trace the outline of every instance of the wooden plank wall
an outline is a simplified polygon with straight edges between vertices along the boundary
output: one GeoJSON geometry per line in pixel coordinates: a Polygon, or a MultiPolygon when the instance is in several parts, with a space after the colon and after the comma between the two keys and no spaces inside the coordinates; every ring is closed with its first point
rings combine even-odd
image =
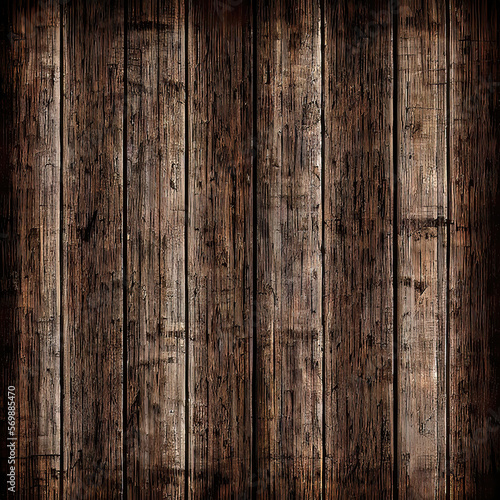
{"type": "Polygon", "coordinates": [[[0,497],[8,497],[8,408],[15,393],[16,492],[11,498],[410,498],[495,498],[500,492],[500,315],[500,152],[499,148],[500,8],[494,0],[250,0],[12,0],[3,3],[0,20],[0,383],[0,497]]]}

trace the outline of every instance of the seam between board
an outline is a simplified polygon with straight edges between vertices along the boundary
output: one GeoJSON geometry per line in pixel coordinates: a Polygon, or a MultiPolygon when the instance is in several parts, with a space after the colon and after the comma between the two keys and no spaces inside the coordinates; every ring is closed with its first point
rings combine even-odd
{"type": "Polygon", "coordinates": [[[123,202],[123,226],[122,230],[123,274],[123,327],[122,348],[123,352],[122,369],[123,388],[122,399],[122,413],[123,417],[122,426],[122,499],[127,500],[127,485],[128,481],[127,466],[127,406],[128,402],[127,397],[128,379],[127,375],[128,357],[127,345],[128,331],[128,250],[127,246],[128,234],[128,186],[127,137],[128,129],[127,125],[128,87],[127,83],[128,75],[128,0],[124,0],[124,59],[123,82],[124,99],[123,106],[123,135],[122,139],[123,143],[123,186],[122,190],[123,202]]]}
{"type": "Polygon", "coordinates": [[[64,387],[64,341],[63,288],[64,284],[63,275],[64,268],[63,247],[64,237],[63,233],[64,213],[63,169],[63,162],[64,158],[63,151],[63,145],[64,135],[63,131],[64,115],[64,26],[64,5],[59,2],[60,32],[59,50],[60,56],[60,83],[59,81],[60,101],[59,132],[60,148],[59,209],[59,274],[59,316],[59,326],[60,330],[59,334],[60,348],[60,422],[60,471],[59,484],[60,498],[64,498],[64,400],[65,396],[64,387]]]}
{"type": "Polygon", "coordinates": [[[398,70],[399,14],[399,7],[398,0],[393,0],[392,9],[393,7],[393,221],[392,238],[393,250],[392,254],[393,262],[393,499],[397,500],[399,496],[398,437],[398,425],[399,421],[398,416],[399,409],[398,392],[399,389],[398,348],[398,275],[399,271],[398,262],[399,255],[398,250],[398,237],[399,233],[398,224],[398,165],[399,138],[398,129],[399,125],[398,112],[398,102],[399,94],[398,90],[399,80],[398,70]]]}
{"type": "Polygon", "coordinates": [[[190,346],[189,337],[189,287],[188,283],[189,273],[189,208],[189,111],[188,95],[189,71],[188,65],[189,37],[189,0],[184,0],[184,77],[185,81],[184,126],[185,170],[184,181],[185,198],[184,229],[184,265],[185,309],[185,372],[184,376],[185,392],[185,427],[184,488],[184,499],[189,499],[189,474],[190,470],[189,457],[190,452],[189,427],[190,423],[189,414],[190,410],[189,397],[189,372],[190,368],[189,357],[189,350],[190,346]]]}

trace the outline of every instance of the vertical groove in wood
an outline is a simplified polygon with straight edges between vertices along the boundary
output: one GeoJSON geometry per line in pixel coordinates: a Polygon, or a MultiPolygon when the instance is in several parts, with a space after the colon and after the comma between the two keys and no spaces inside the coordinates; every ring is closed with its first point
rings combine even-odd
{"type": "Polygon", "coordinates": [[[185,96],[183,58],[184,27],[183,4],[175,0],[165,2],[135,0],[130,3],[127,27],[128,37],[127,81],[128,159],[128,283],[129,303],[128,434],[127,464],[130,498],[169,497],[180,498],[184,493],[184,410],[185,400],[184,377],[185,350],[184,255],[184,102],[185,96]]]}
{"type": "Polygon", "coordinates": [[[190,358],[190,346],[189,342],[190,334],[190,321],[189,312],[190,308],[189,295],[189,247],[190,243],[189,238],[189,199],[189,178],[190,159],[189,154],[190,147],[189,136],[190,119],[189,114],[189,10],[190,0],[183,0],[184,14],[184,82],[185,88],[184,111],[184,139],[185,155],[184,184],[184,296],[185,308],[184,312],[185,326],[185,368],[184,372],[185,398],[184,414],[185,422],[184,430],[185,438],[184,447],[185,451],[184,456],[184,497],[186,500],[190,498],[190,493],[189,495],[191,463],[189,459],[190,455],[190,445],[191,441],[190,432],[190,392],[189,388],[190,358]]]}
{"type": "Polygon", "coordinates": [[[446,312],[446,226],[447,204],[446,153],[446,41],[445,30],[446,16],[444,3],[431,0],[402,0],[399,5],[398,70],[398,113],[396,125],[401,138],[396,157],[398,163],[397,204],[398,284],[397,307],[399,375],[398,379],[399,411],[398,479],[401,498],[445,498],[446,422],[445,328],[446,312]]]}
{"type": "Polygon", "coordinates": [[[258,195],[256,187],[258,182],[257,114],[258,106],[258,78],[260,73],[257,62],[257,17],[259,0],[255,0],[252,4],[252,187],[252,267],[253,271],[252,280],[252,310],[251,317],[252,339],[252,399],[251,403],[252,419],[252,484],[251,499],[256,500],[261,494],[261,484],[259,474],[258,429],[257,420],[259,399],[258,390],[257,375],[259,368],[259,363],[257,333],[257,295],[258,285],[257,281],[258,233],[257,229],[258,213],[258,195]]]}
{"type": "Polygon", "coordinates": [[[325,380],[327,371],[326,364],[326,331],[327,331],[325,310],[326,288],[325,254],[326,250],[325,245],[325,156],[325,133],[326,129],[325,118],[325,91],[326,75],[325,70],[326,66],[325,61],[326,56],[325,35],[326,30],[325,19],[326,0],[320,0],[320,19],[321,25],[320,29],[321,49],[321,115],[320,119],[321,131],[321,218],[322,222],[321,227],[321,264],[322,268],[321,283],[321,313],[322,335],[322,372],[323,376],[322,405],[322,457],[321,474],[322,482],[321,489],[322,499],[326,499],[326,451],[327,447],[326,440],[327,436],[326,429],[326,385],[325,380]]]}
{"type": "Polygon", "coordinates": [[[322,336],[321,175],[321,12],[319,0],[292,2],[285,0],[260,2],[256,21],[258,87],[257,144],[259,181],[256,186],[258,199],[257,244],[257,355],[259,359],[257,378],[258,403],[257,408],[258,498],[290,497],[305,498],[320,498],[322,490],[322,393],[323,387],[322,364],[322,336]]]}
{"type": "Polygon", "coordinates": [[[392,28],[392,121],[392,172],[393,176],[391,184],[392,194],[392,289],[393,311],[392,326],[393,330],[392,341],[392,387],[393,391],[392,404],[392,454],[393,458],[392,485],[393,500],[399,500],[399,441],[400,437],[399,418],[399,361],[398,352],[399,330],[398,326],[399,304],[398,300],[399,286],[398,276],[399,272],[399,262],[398,231],[396,231],[399,222],[398,215],[399,192],[398,188],[399,176],[399,159],[398,155],[400,138],[399,121],[399,24],[399,0],[393,0],[391,6],[392,28]]]}
{"type": "Polygon", "coordinates": [[[123,100],[122,129],[123,139],[122,143],[123,173],[122,184],[123,188],[122,247],[123,280],[122,282],[123,318],[122,341],[123,348],[122,353],[122,368],[123,372],[122,383],[122,475],[121,479],[122,499],[128,500],[129,494],[129,477],[134,478],[133,474],[129,476],[129,459],[129,441],[130,430],[138,431],[133,425],[129,425],[130,412],[129,403],[129,351],[130,347],[129,338],[129,232],[129,174],[130,162],[128,156],[129,132],[129,113],[128,109],[129,103],[128,99],[129,93],[129,47],[130,43],[129,26],[130,7],[129,0],[123,0],[124,25],[123,30],[124,45],[123,58],[123,89],[124,95],[123,100]]]}
{"type": "MultiPolygon", "coordinates": [[[[19,224],[17,208],[22,202],[22,193],[14,190],[18,167],[15,158],[16,150],[13,146],[18,134],[15,129],[16,118],[18,113],[15,104],[15,93],[16,83],[19,79],[16,73],[18,57],[14,45],[17,40],[12,29],[15,1],[6,4],[0,20],[0,173],[1,177],[0,188],[0,267],[0,407],[1,414],[0,423],[1,436],[8,436],[8,387],[19,380],[18,329],[16,318],[18,305],[20,301],[19,278],[21,266],[20,242],[18,234],[19,224]]],[[[5,444],[0,447],[0,472],[3,479],[0,483],[0,495],[7,497],[8,488],[7,474],[10,470],[8,459],[10,451],[5,444]]],[[[18,411],[16,417],[16,425],[19,426],[18,411]]]]}
{"type": "Polygon", "coordinates": [[[451,38],[450,4],[451,0],[446,0],[445,4],[446,14],[446,197],[447,201],[446,208],[446,217],[447,221],[446,228],[446,309],[445,332],[445,363],[446,385],[446,410],[445,433],[446,446],[445,467],[445,488],[446,500],[450,500],[450,259],[451,247],[450,243],[451,225],[451,166],[450,141],[451,121],[451,38]]]}
{"type": "Polygon", "coordinates": [[[451,181],[450,280],[450,491],[452,498],[497,498],[500,491],[500,467],[498,454],[500,449],[499,417],[500,411],[499,369],[500,349],[500,245],[498,236],[500,229],[500,142],[499,138],[500,116],[500,10],[498,2],[486,0],[476,1],[452,0],[450,4],[451,66],[450,177],[451,181]]]}
{"type": "Polygon", "coordinates": [[[391,186],[393,178],[393,100],[392,4],[388,1],[345,1],[325,4],[325,227],[325,388],[326,414],[325,431],[325,498],[338,498],[347,494],[353,497],[391,497],[393,474],[393,414],[392,407],[393,387],[393,309],[392,260],[393,242],[392,225],[393,199],[391,186]]]}
{"type": "MultiPolygon", "coordinates": [[[[15,385],[16,425],[16,494],[21,497],[56,498],[59,486],[60,422],[59,331],[60,312],[59,291],[59,147],[60,66],[59,53],[59,4],[52,0],[39,5],[23,1],[4,4],[2,34],[2,134],[1,157],[2,181],[1,200],[2,250],[1,288],[3,369],[1,391],[2,421],[7,419],[7,387],[15,385]]],[[[2,469],[1,493],[6,493],[8,463],[2,469]]],[[[7,429],[2,426],[3,447],[7,446],[7,429]]]]}
{"type": "Polygon", "coordinates": [[[75,0],[64,5],[63,29],[64,39],[64,136],[63,175],[64,245],[63,300],[65,357],[64,362],[64,494],[66,498],[118,498],[122,491],[122,429],[123,293],[122,256],[123,234],[123,204],[124,6],[121,0],[100,3],[75,0]]]}
{"type": "Polygon", "coordinates": [[[252,118],[251,85],[252,57],[252,8],[251,1],[230,5],[193,0],[189,8],[189,180],[189,253],[188,272],[190,329],[189,334],[190,456],[190,496],[197,498],[229,498],[249,494],[251,485],[251,352],[252,338],[251,323],[252,301],[252,118]]]}
{"type": "Polygon", "coordinates": [[[64,164],[64,79],[65,75],[64,56],[64,8],[60,3],[59,8],[59,42],[60,74],[59,89],[60,95],[59,118],[59,179],[60,187],[58,204],[59,202],[59,256],[58,260],[59,274],[59,284],[60,318],[59,328],[60,356],[59,365],[60,381],[59,385],[60,395],[60,421],[59,438],[60,442],[59,471],[59,498],[64,498],[64,426],[65,422],[64,407],[64,376],[65,378],[64,365],[65,348],[64,341],[64,326],[65,318],[63,309],[64,275],[64,164]]]}

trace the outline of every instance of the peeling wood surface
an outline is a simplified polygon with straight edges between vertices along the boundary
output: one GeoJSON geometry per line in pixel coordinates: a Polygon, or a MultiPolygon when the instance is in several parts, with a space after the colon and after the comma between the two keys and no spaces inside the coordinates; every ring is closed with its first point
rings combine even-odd
{"type": "MultiPolygon", "coordinates": [[[[500,491],[499,290],[499,152],[500,8],[493,0],[338,0],[207,0],[25,0],[1,4],[0,38],[0,466],[3,479],[7,475],[8,385],[16,386],[16,498],[418,498],[496,498],[500,491]]],[[[7,496],[7,480],[0,480],[0,497],[7,496]]]]}

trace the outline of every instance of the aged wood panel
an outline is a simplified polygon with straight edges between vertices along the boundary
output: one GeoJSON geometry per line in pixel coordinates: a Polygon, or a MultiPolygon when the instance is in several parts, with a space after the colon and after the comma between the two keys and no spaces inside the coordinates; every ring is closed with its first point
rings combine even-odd
{"type": "Polygon", "coordinates": [[[446,393],[445,332],[447,288],[447,185],[446,142],[446,3],[441,1],[415,0],[403,0],[399,4],[397,108],[398,146],[396,157],[398,173],[397,215],[398,257],[397,291],[398,353],[399,373],[397,390],[399,395],[398,416],[398,464],[399,498],[445,498],[446,480],[446,393]]]}
{"type": "Polygon", "coordinates": [[[119,498],[122,488],[122,445],[123,269],[123,139],[124,71],[124,11],[122,1],[92,2],[74,0],[64,5],[63,22],[64,91],[63,108],[63,272],[63,335],[64,347],[63,382],[64,498],[119,498]]]}
{"type": "MultiPolygon", "coordinates": [[[[4,32],[6,44],[2,47],[2,120],[3,131],[2,150],[2,236],[4,248],[2,252],[2,316],[7,316],[2,335],[8,358],[4,360],[5,373],[2,379],[2,420],[8,416],[5,401],[8,386],[15,385],[16,413],[16,449],[17,495],[22,498],[57,498],[59,484],[60,422],[60,323],[59,252],[60,143],[59,124],[60,100],[60,59],[59,54],[60,16],[58,3],[50,1],[37,5],[23,1],[10,3],[6,6],[4,32]]],[[[2,474],[1,490],[6,496],[7,476],[2,474]]],[[[8,443],[6,431],[2,436],[5,447],[8,443]]],[[[1,470],[7,472],[7,465],[1,470]]]]}
{"type": "Polygon", "coordinates": [[[6,342],[13,348],[2,388],[2,398],[6,396],[7,385],[16,385],[17,422],[18,490],[21,496],[37,495],[41,498],[52,498],[57,491],[58,484],[59,424],[59,296],[57,260],[59,249],[57,231],[59,223],[59,127],[55,119],[59,112],[59,25],[58,6],[50,3],[41,8],[31,8],[25,3],[13,3],[6,20],[10,24],[5,34],[10,43],[6,49],[11,57],[4,62],[13,68],[9,75],[11,96],[4,95],[9,101],[2,104],[9,109],[9,121],[5,129],[7,140],[3,147],[2,162],[9,191],[4,203],[3,218],[11,226],[4,231],[10,255],[10,266],[4,272],[7,295],[11,300],[7,335],[13,337],[6,342]]]}
{"type": "Polygon", "coordinates": [[[258,476],[257,492],[260,498],[320,498],[322,490],[322,305],[321,301],[322,279],[321,232],[322,221],[321,200],[321,10],[319,1],[290,2],[285,0],[275,0],[268,2],[260,2],[256,17],[257,167],[257,296],[256,309],[257,361],[256,384],[257,412],[256,417],[258,476]]]}
{"type": "Polygon", "coordinates": [[[391,38],[392,14],[390,1],[345,1],[325,4],[324,118],[325,122],[324,214],[325,274],[324,294],[325,348],[325,498],[389,498],[392,490],[393,439],[392,372],[393,327],[392,246],[392,187],[393,177],[392,94],[393,67],[391,38]]]}
{"type": "Polygon", "coordinates": [[[251,322],[252,300],[252,91],[251,81],[252,59],[252,3],[246,1],[222,10],[217,2],[189,1],[188,22],[188,145],[188,249],[189,339],[188,343],[189,395],[189,495],[195,498],[229,498],[250,493],[252,444],[251,402],[252,380],[252,335],[251,322]]]}
{"type": "Polygon", "coordinates": [[[500,338],[499,334],[500,316],[500,247],[498,235],[500,228],[500,142],[498,138],[500,107],[500,11],[497,2],[484,0],[473,2],[450,0],[450,51],[451,73],[450,96],[450,208],[452,224],[450,230],[450,423],[450,492],[452,498],[494,498],[500,492],[500,467],[498,457],[500,446],[499,422],[500,404],[499,378],[500,338]]]}
{"type": "Polygon", "coordinates": [[[180,498],[184,492],[185,425],[184,416],[185,397],[184,294],[184,234],[185,230],[184,201],[184,27],[183,4],[173,0],[166,2],[136,0],[129,3],[127,30],[127,118],[128,295],[128,374],[127,441],[128,493],[130,498],[180,498]]]}
{"type": "MultiPolygon", "coordinates": [[[[13,104],[14,96],[14,59],[11,39],[12,5],[7,4],[0,19],[0,179],[0,340],[1,344],[0,355],[0,410],[5,417],[0,419],[0,432],[3,437],[8,435],[7,417],[8,413],[8,386],[17,382],[19,377],[17,336],[15,332],[15,318],[18,295],[18,286],[16,277],[20,268],[18,225],[15,208],[18,203],[13,185],[18,174],[12,156],[11,145],[14,141],[14,116],[16,115],[13,104]]],[[[0,450],[0,473],[5,480],[0,483],[0,493],[4,498],[7,494],[7,472],[11,469],[7,461],[10,451],[5,445],[0,450]]]]}

